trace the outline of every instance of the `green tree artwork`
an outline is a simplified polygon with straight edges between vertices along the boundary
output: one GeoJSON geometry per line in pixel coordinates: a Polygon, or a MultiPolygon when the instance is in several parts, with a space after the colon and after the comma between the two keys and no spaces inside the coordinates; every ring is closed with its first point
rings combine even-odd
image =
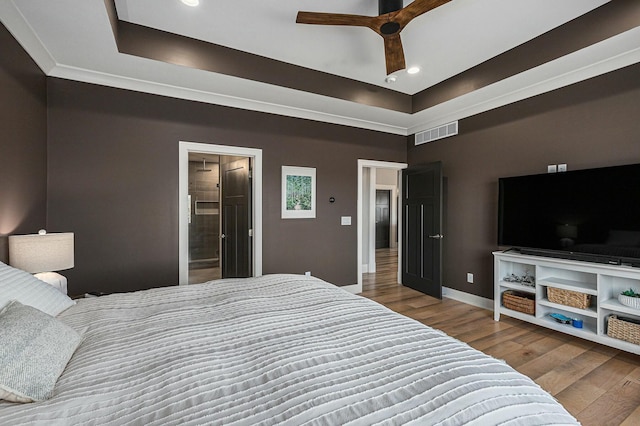
{"type": "Polygon", "coordinates": [[[286,180],[286,210],[312,210],[312,177],[310,176],[287,175],[286,180]]]}

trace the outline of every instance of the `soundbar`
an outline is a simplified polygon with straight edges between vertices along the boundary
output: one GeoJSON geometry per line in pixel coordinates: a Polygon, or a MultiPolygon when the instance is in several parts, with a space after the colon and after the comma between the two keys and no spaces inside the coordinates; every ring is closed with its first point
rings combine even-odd
{"type": "Polygon", "coordinates": [[[629,264],[631,266],[640,266],[640,260],[636,259],[624,259],[618,257],[594,254],[589,254],[578,252],[560,251],[525,248],[518,249],[521,254],[530,255],[542,256],[554,258],[558,258],[583,261],[606,264],[615,265],[629,264]]]}

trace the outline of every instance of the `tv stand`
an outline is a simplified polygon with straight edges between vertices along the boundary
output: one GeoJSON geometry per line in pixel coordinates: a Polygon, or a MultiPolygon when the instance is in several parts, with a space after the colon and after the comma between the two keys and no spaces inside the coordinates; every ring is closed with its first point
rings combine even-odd
{"type": "Polygon", "coordinates": [[[514,251],[494,253],[494,319],[499,322],[501,314],[629,352],[640,354],[640,345],[607,336],[607,319],[611,314],[640,321],[640,310],[625,306],[618,302],[618,296],[621,292],[630,288],[640,292],[640,270],[629,266],[605,264],[524,254],[514,251]],[[591,306],[585,310],[551,302],[547,299],[547,291],[550,287],[578,292],[591,295],[591,306]],[[535,301],[535,314],[531,315],[506,308],[502,303],[502,293],[507,290],[513,290],[530,294],[535,301]],[[560,324],[548,316],[552,313],[558,313],[571,318],[582,320],[583,328],[577,328],[569,324],[560,324]],[[504,280],[512,274],[518,276],[533,275],[535,279],[532,288],[520,283],[504,280]]]}

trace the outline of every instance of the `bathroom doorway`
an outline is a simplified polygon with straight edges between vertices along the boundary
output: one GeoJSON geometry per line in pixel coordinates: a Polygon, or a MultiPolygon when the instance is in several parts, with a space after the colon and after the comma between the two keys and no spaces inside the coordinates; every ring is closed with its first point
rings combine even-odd
{"type": "Polygon", "coordinates": [[[224,278],[258,276],[262,275],[262,176],[262,150],[256,149],[185,142],[179,142],[180,165],[179,170],[179,248],[180,284],[194,284],[224,278]]]}
{"type": "Polygon", "coordinates": [[[251,158],[245,157],[198,153],[189,153],[189,285],[224,278],[243,278],[251,276],[251,236],[252,232],[251,191],[251,158]]]}

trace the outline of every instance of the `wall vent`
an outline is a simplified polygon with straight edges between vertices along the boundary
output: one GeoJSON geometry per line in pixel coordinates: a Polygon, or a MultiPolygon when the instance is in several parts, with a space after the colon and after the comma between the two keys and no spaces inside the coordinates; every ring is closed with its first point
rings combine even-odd
{"type": "Polygon", "coordinates": [[[434,141],[440,139],[458,134],[458,120],[444,125],[420,132],[415,134],[415,145],[418,145],[434,141]]]}

